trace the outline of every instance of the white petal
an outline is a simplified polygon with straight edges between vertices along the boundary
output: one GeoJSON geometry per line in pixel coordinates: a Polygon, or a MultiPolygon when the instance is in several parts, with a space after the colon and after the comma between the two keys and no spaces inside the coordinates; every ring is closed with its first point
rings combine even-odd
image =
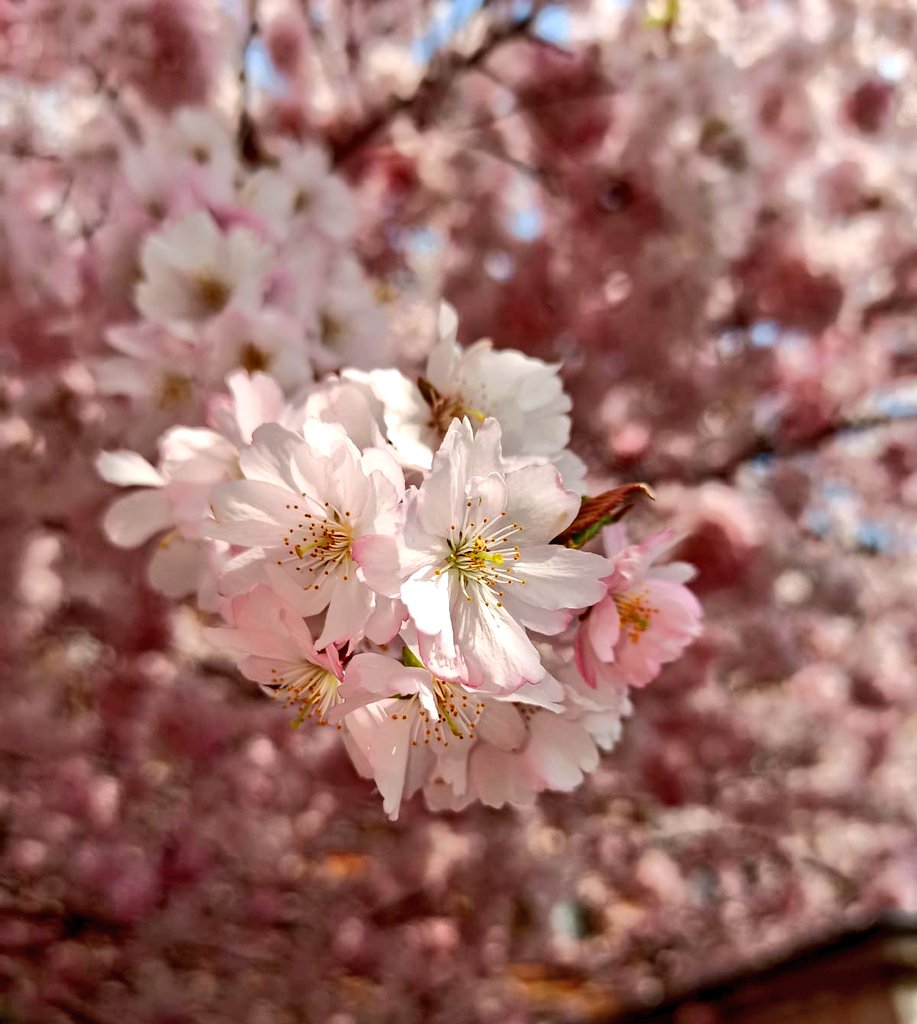
{"type": "Polygon", "coordinates": [[[352,575],[346,582],[340,578],[334,581],[332,595],[327,610],[324,628],[321,635],[316,642],[317,649],[322,649],[330,643],[342,643],[357,637],[362,631],[371,613],[373,605],[373,592],[352,575]]]}
{"type": "Polygon", "coordinates": [[[614,648],[618,641],[620,634],[620,617],[617,606],[612,598],[608,597],[593,607],[582,627],[585,631],[592,649],[596,657],[603,662],[610,663],[615,660],[614,648]]]}
{"type": "Polygon", "coordinates": [[[298,511],[292,507],[296,502],[292,492],[264,482],[243,480],[224,483],[215,487],[211,495],[211,504],[216,521],[205,523],[204,535],[248,547],[265,546],[279,548],[290,529],[299,525],[298,511]]]}
{"type": "Polygon", "coordinates": [[[435,570],[429,566],[416,573],[404,583],[401,589],[401,596],[418,630],[432,636],[447,632],[451,639],[451,596],[450,577],[447,571],[437,575],[435,570]]]}
{"type": "Polygon", "coordinates": [[[398,633],[402,624],[407,617],[407,610],[401,601],[377,595],[372,613],[364,626],[366,638],[372,642],[378,644],[389,643],[398,633]]]}
{"type": "Polygon", "coordinates": [[[516,576],[525,580],[524,589],[514,593],[515,597],[535,607],[552,610],[583,608],[592,606],[605,596],[606,589],[601,580],[608,575],[611,567],[607,560],[600,556],[555,545],[541,545],[533,548],[522,548],[522,559],[516,563],[516,576]]]}
{"type": "Polygon", "coordinates": [[[490,603],[486,605],[478,597],[468,602],[460,592],[453,606],[455,644],[467,667],[467,685],[489,692],[512,692],[527,682],[538,682],[546,673],[538,653],[520,625],[501,609],[490,603]]]}
{"type": "Polygon", "coordinates": [[[523,756],[507,752],[487,744],[479,744],[472,750],[469,760],[469,774],[472,788],[486,806],[499,808],[508,803],[520,807],[531,806],[534,802],[534,794],[538,784],[523,756]]]}
{"type": "Polygon", "coordinates": [[[220,592],[225,595],[233,595],[245,593],[258,583],[262,583],[265,579],[265,557],[263,549],[257,548],[252,548],[243,551],[229,559],[221,568],[219,580],[220,592]]]}
{"type": "Polygon", "coordinates": [[[584,773],[594,770],[598,763],[598,753],[591,737],[579,723],[569,721],[558,715],[542,713],[533,716],[530,724],[531,742],[527,752],[532,766],[543,778],[548,788],[560,791],[570,791],[582,782],[584,773]]]}
{"type": "Polygon", "coordinates": [[[369,586],[378,593],[393,598],[399,596],[402,579],[397,538],[377,535],[368,535],[356,539],[352,545],[352,554],[359,567],[360,574],[369,586]]]}
{"type": "Polygon", "coordinates": [[[159,544],[148,565],[147,576],[149,583],[155,590],[169,598],[176,599],[185,597],[197,591],[202,573],[207,563],[203,546],[200,542],[186,540],[176,535],[159,544]]]}
{"type": "Polygon", "coordinates": [[[478,723],[477,737],[503,750],[509,751],[519,749],[526,739],[526,729],[522,716],[513,704],[508,702],[489,701],[478,723]]]}
{"type": "Polygon", "coordinates": [[[116,546],[127,548],[137,547],[154,535],[172,526],[172,512],[165,494],[160,490],[149,489],[129,494],[115,501],[106,514],[103,521],[103,529],[108,540],[116,546]]]}
{"type": "Polygon", "coordinates": [[[375,699],[419,692],[430,683],[430,675],[426,670],[403,665],[400,661],[392,657],[370,652],[356,655],[347,665],[344,686],[345,690],[358,689],[374,695],[375,699]]]}
{"type": "Polygon", "coordinates": [[[563,685],[547,672],[539,682],[532,684],[527,684],[519,688],[511,697],[514,702],[540,707],[553,712],[559,712],[563,710],[563,702],[565,694],[563,685]]]}
{"type": "Polygon", "coordinates": [[[128,450],[118,450],[114,451],[103,451],[96,457],[96,468],[100,476],[107,482],[121,486],[136,486],[157,487],[163,484],[163,478],[155,468],[139,453],[128,450]]]}
{"type": "MultiPolygon", "coordinates": [[[[253,433],[252,444],[241,452],[239,459],[240,467],[246,479],[265,482],[300,493],[302,488],[298,477],[293,477],[293,453],[305,443],[301,436],[275,423],[259,425],[253,433]]],[[[309,509],[314,512],[321,510],[309,509]]]]}
{"type": "Polygon", "coordinates": [[[521,535],[526,544],[547,544],[572,522],[580,507],[580,499],[572,492],[566,490],[562,487],[559,473],[553,465],[544,464],[527,467],[509,472],[506,477],[508,493],[507,506],[513,521],[520,523],[525,531],[521,535]]]}
{"type": "Polygon", "coordinates": [[[402,713],[403,702],[396,700],[385,700],[357,710],[345,718],[345,726],[364,760],[370,767],[372,774],[383,800],[383,807],[387,815],[393,820],[397,819],[404,790],[412,724],[410,716],[402,713]]]}

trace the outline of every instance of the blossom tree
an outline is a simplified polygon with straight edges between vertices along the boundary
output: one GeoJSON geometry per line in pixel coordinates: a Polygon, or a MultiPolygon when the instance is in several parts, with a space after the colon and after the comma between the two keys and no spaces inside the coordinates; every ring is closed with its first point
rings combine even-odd
{"type": "Polygon", "coordinates": [[[913,56],[917,20],[905,3],[805,3],[380,3],[184,0],[0,0],[0,459],[3,465],[0,774],[0,1014],[14,1021],[212,1020],[291,1021],[593,1020],[890,906],[914,909],[915,550],[913,56]]]}

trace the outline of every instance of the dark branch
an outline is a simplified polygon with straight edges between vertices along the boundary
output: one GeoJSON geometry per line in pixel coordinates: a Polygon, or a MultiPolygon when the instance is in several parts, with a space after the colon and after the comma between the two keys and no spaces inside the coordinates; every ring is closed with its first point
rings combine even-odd
{"type": "Polygon", "coordinates": [[[433,95],[438,95],[450,84],[454,77],[480,65],[498,48],[511,40],[526,36],[536,18],[540,5],[535,3],[531,12],[523,18],[493,27],[479,47],[469,55],[451,53],[432,65],[414,92],[408,97],[390,99],[384,106],[370,113],[367,119],[352,128],[347,135],[332,144],[333,162],[338,165],[346,161],[383,130],[399,115],[409,113],[419,108],[433,95]]]}
{"type": "Polygon", "coordinates": [[[259,0],[250,0],[248,27],[242,43],[238,76],[240,109],[239,110],[237,134],[237,146],[240,157],[247,164],[256,166],[265,162],[265,155],[259,139],[255,123],[251,111],[251,85],[248,73],[248,60],[250,47],[260,33],[259,10],[259,0]]]}
{"type": "Polygon", "coordinates": [[[813,454],[845,435],[861,434],[869,431],[917,421],[917,411],[899,416],[874,415],[856,419],[843,419],[830,422],[810,434],[798,438],[780,439],[769,437],[757,437],[721,464],[693,469],[687,468],[684,472],[656,473],[641,472],[639,467],[629,469],[628,474],[647,480],[654,485],[667,481],[680,481],[695,484],[711,480],[730,481],[741,468],[761,457],[788,458],[813,454]]]}

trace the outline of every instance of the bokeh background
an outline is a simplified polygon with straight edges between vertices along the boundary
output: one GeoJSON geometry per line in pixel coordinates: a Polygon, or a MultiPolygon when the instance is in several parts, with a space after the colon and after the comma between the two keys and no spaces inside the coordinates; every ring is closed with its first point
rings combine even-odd
{"type": "Polygon", "coordinates": [[[362,0],[0,0],[0,1018],[13,1024],[243,1022],[247,1024],[598,1021],[893,909],[917,911],[917,224],[917,11],[908,0],[601,0],[581,2],[362,0]],[[434,815],[411,803],[394,824],[326,731],[290,728],[288,717],[203,645],[199,612],[151,592],[144,580],[146,553],[110,549],[98,522],[113,493],[92,468],[100,447],[151,449],[164,424],[202,422],[193,394],[183,409],[101,393],[94,371],[110,326],[133,318],[136,253],[154,222],[118,202],[124,152],[141,127],[190,105],[217,111],[235,126],[240,158],[254,167],[279,137],[319,141],[360,202],[356,251],[388,320],[377,357],[417,368],[429,348],[440,295],[458,308],[463,341],[483,337],[562,364],[575,407],[574,447],[589,463],[595,488],[637,479],[652,484],[658,501],[629,520],[637,536],[670,524],[685,535],[679,554],[697,565],[705,635],[636,700],[622,743],[576,793],[544,796],[535,810],[434,815]]]}

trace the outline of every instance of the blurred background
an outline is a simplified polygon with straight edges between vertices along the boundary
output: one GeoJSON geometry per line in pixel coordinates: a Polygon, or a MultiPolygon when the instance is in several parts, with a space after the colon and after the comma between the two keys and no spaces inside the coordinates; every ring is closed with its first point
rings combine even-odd
{"type": "MultiPolygon", "coordinates": [[[[744,974],[848,932],[842,980],[853,988],[851,963],[904,964],[902,913],[917,911],[917,73],[917,11],[908,0],[589,0],[567,3],[470,0],[0,0],[0,1019],[15,1024],[391,1022],[599,1022],[744,974]],[[133,319],[137,253],[157,214],[124,201],[124,154],[149,125],[191,105],[229,119],[241,161],[256,168],[279,138],[321,142],[360,205],[355,251],[387,324],[368,360],[419,368],[432,342],[440,295],[458,308],[463,342],[482,337],[562,365],[575,416],[574,448],[588,463],[594,490],[635,479],[652,484],[658,499],[628,520],[638,536],[671,524],[685,536],[677,555],[696,564],[705,635],[636,700],[621,743],[575,793],[544,796],[535,810],[432,815],[413,802],[394,824],[326,731],[290,728],[289,717],[207,651],[198,611],[152,592],[143,577],[147,553],[110,549],[98,522],[113,493],[92,468],[100,447],[151,449],[164,424],[203,422],[194,390],[129,396],[99,386],[109,327],[133,319]]],[[[711,990],[654,1021],[916,1021],[913,998],[818,1009],[798,995],[839,987],[837,970],[801,975],[794,1017],[778,1015],[776,981],[754,1011],[711,990]]],[[[879,967],[864,982],[874,995],[892,976],[879,967]]]]}

